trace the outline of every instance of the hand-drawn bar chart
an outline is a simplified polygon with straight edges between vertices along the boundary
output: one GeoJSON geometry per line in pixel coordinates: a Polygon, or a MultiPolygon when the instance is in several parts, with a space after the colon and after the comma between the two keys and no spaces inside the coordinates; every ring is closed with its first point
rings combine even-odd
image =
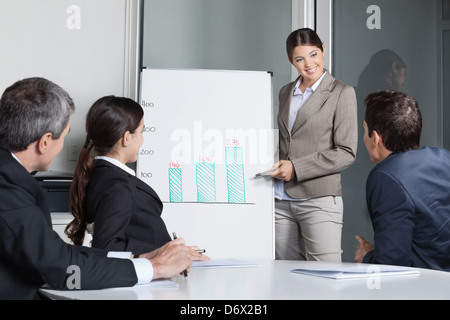
{"type": "Polygon", "coordinates": [[[201,203],[204,202],[209,202],[211,203],[216,202],[215,165],[215,162],[198,162],[196,165],[196,174],[197,196],[197,201],[201,203]]]}
{"type": "MultiPolygon", "coordinates": [[[[243,148],[240,146],[225,146],[226,181],[220,181],[220,183],[226,183],[227,197],[227,201],[221,200],[221,203],[227,202],[237,204],[246,204],[245,178],[244,169],[243,148]]],[[[216,177],[216,163],[212,161],[203,161],[195,163],[195,174],[196,202],[201,203],[214,203],[218,202],[217,198],[216,177]]],[[[169,201],[173,203],[179,202],[183,202],[183,170],[177,163],[174,168],[172,162],[168,170],[169,201]]]]}
{"type": "Polygon", "coordinates": [[[225,149],[226,171],[227,179],[228,202],[233,203],[245,203],[245,182],[244,171],[243,152],[242,147],[238,146],[226,146],[225,149]]]}
{"type": "Polygon", "coordinates": [[[169,201],[172,202],[183,202],[182,181],[182,169],[180,168],[169,168],[169,201]]]}

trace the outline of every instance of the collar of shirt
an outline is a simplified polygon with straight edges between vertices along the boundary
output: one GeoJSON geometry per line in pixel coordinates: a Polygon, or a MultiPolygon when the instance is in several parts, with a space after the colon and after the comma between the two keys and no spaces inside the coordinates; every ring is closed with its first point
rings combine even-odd
{"type": "MultiPolygon", "coordinates": [[[[316,90],[323,80],[327,71],[324,71],[324,72],[320,78],[315,82],[311,88],[307,88],[307,90],[310,89],[314,92],[316,90]]],[[[299,88],[299,87],[302,82],[302,77],[300,77],[296,84],[294,88],[293,93],[294,97],[296,95],[303,94],[299,88]]]]}
{"type": "Polygon", "coordinates": [[[16,160],[22,165],[22,164],[18,158],[17,158],[15,154],[11,152],[12,157],[16,160]]]}
{"type": "Polygon", "coordinates": [[[107,161],[116,166],[122,169],[131,175],[135,176],[136,175],[134,170],[133,170],[124,164],[117,160],[116,159],[104,156],[96,156],[95,159],[101,159],[107,161]]]}
{"type": "Polygon", "coordinates": [[[299,111],[306,102],[311,96],[321,83],[325,75],[325,71],[322,76],[317,80],[311,88],[307,88],[303,94],[299,88],[302,81],[302,77],[300,77],[296,84],[294,88],[290,106],[289,121],[290,130],[292,130],[297,117],[299,111]]]}

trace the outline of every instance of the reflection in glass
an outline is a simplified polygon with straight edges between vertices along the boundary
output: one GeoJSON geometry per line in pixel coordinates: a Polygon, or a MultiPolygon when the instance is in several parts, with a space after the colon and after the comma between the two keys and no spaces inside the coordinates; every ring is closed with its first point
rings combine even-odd
{"type": "Polygon", "coordinates": [[[445,20],[450,20],[450,0],[442,0],[442,19],[445,20]]]}
{"type": "Polygon", "coordinates": [[[375,53],[371,58],[369,63],[362,72],[358,81],[357,92],[361,102],[367,94],[381,90],[390,90],[401,91],[406,79],[406,65],[399,55],[389,49],[384,49],[375,53]]]}
{"type": "MultiPolygon", "coordinates": [[[[372,55],[367,66],[365,66],[359,77],[356,89],[355,87],[358,101],[358,120],[361,125],[359,127],[359,137],[364,136],[364,131],[362,125],[365,110],[363,106],[364,98],[370,93],[382,90],[389,90],[402,91],[404,85],[406,80],[406,64],[400,56],[392,50],[388,49],[382,49],[372,55]]],[[[361,137],[358,142],[358,155],[352,170],[359,173],[356,177],[358,180],[361,176],[366,177],[372,168],[372,164],[369,156],[365,149],[364,142],[361,137]]],[[[363,179],[359,182],[364,184],[363,179]]]]}

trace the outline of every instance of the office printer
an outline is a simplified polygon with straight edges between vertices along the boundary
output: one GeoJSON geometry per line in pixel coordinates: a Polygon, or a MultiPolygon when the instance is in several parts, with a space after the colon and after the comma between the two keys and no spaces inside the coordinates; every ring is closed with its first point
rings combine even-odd
{"type": "Polygon", "coordinates": [[[46,172],[38,172],[33,175],[37,182],[43,189],[48,201],[50,212],[69,212],[69,197],[70,189],[73,178],[73,174],[68,173],[64,172],[54,171],[48,171],[46,172]]]}

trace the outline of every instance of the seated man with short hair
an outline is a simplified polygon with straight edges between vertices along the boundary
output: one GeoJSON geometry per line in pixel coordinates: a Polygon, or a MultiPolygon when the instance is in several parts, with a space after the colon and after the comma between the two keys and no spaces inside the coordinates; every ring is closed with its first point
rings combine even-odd
{"type": "Polygon", "coordinates": [[[359,244],[355,253],[355,261],[359,262],[407,266],[450,271],[450,151],[435,147],[419,147],[422,125],[422,120],[417,100],[400,92],[388,91],[380,91],[368,95],[365,99],[364,142],[372,161],[377,164],[367,177],[366,190],[367,203],[374,230],[374,247],[358,235],[359,244]]]}

